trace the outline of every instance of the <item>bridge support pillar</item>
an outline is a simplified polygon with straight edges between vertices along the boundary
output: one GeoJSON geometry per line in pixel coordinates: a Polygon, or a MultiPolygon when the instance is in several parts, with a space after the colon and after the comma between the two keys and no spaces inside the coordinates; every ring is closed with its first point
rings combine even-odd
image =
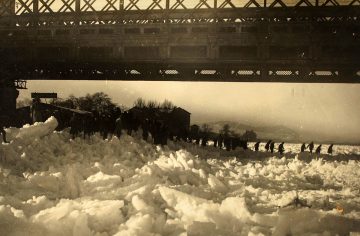
{"type": "Polygon", "coordinates": [[[2,79],[0,79],[0,115],[3,115],[9,117],[13,117],[16,112],[16,99],[18,98],[19,92],[11,82],[13,83],[13,81],[9,81],[2,79]]]}

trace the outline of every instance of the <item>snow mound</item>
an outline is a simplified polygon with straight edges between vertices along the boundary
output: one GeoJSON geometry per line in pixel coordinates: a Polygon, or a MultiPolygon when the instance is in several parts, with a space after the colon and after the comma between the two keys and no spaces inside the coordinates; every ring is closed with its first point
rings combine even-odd
{"type": "Polygon", "coordinates": [[[55,130],[58,125],[58,123],[55,117],[52,116],[49,118],[44,122],[37,122],[33,125],[28,125],[28,124],[19,129],[15,128],[11,128],[5,129],[6,133],[7,133],[7,137],[9,140],[20,139],[31,139],[40,138],[47,135],[51,133],[55,130]]]}

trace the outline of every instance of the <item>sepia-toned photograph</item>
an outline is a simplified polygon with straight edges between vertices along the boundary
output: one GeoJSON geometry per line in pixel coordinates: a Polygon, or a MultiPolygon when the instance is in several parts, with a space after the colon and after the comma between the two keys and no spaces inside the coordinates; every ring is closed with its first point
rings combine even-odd
{"type": "Polygon", "coordinates": [[[245,236],[360,235],[360,0],[0,0],[0,236],[245,236]]]}

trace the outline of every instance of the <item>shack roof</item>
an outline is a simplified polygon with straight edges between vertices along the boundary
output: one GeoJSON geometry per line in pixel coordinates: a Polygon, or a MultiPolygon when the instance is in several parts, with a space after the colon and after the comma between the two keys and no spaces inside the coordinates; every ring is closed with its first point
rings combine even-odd
{"type": "Polygon", "coordinates": [[[127,111],[157,111],[165,113],[171,113],[175,111],[179,111],[184,112],[190,114],[191,114],[191,113],[180,107],[175,107],[170,109],[168,108],[156,108],[140,107],[136,107],[136,106],[131,108],[127,111]]]}
{"type": "Polygon", "coordinates": [[[73,109],[61,106],[51,104],[43,103],[39,103],[43,106],[55,109],[60,109],[69,111],[75,113],[82,115],[90,115],[93,113],[86,111],[77,109],[73,109]]]}

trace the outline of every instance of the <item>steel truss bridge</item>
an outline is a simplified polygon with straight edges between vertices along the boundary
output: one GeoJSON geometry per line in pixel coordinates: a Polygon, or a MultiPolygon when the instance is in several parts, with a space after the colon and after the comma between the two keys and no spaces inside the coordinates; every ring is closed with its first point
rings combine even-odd
{"type": "Polygon", "coordinates": [[[18,88],[27,86],[21,81],[34,79],[61,80],[73,79],[80,80],[131,80],[263,82],[338,83],[360,83],[360,0],[0,0],[0,73],[2,78],[15,80],[18,88]]]}

